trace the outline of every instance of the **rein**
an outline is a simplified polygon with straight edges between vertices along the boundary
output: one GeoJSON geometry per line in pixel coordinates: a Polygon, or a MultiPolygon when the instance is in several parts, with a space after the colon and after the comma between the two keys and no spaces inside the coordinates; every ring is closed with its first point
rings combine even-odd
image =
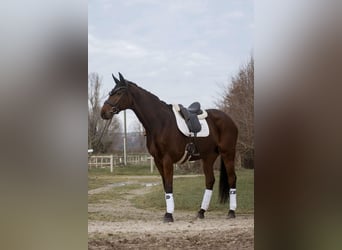
{"type": "MultiPolygon", "coordinates": [[[[108,128],[114,116],[111,116],[113,117],[109,120],[107,120],[105,125],[100,136],[96,145],[96,149],[98,147],[101,142],[103,136],[105,132],[108,128]]],[[[107,99],[104,103],[110,106],[111,106],[112,110],[111,113],[116,114],[117,114],[122,110],[116,105],[118,104],[114,104],[108,100],[107,99]]],[[[111,96],[113,95],[120,90],[125,89],[127,92],[127,88],[126,86],[124,87],[120,87],[116,89],[114,87],[114,89],[110,91],[109,96],[111,96]]],[[[117,102],[118,103],[120,102],[123,96],[121,96],[117,102]]]]}
{"type": "Polygon", "coordinates": [[[95,148],[97,148],[101,142],[103,136],[105,132],[108,128],[113,118],[113,117],[109,120],[107,120],[105,125],[99,138],[95,148]]]}

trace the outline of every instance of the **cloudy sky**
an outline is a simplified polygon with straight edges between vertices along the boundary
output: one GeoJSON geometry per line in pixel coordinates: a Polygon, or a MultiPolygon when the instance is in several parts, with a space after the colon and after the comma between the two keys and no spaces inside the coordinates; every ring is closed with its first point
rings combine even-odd
{"type": "MultiPolygon", "coordinates": [[[[114,86],[111,73],[121,72],[125,78],[134,82],[158,96],[162,100],[168,103],[180,103],[188,105],[197,100],[206,108],[213,108],[215,100],[222,89],[220,85],[229,83],[230,78],[236,74],[240,65],[246,63],[253,51],[254,12],[252,0],[142,0],[88,0],[88,61],[89,72],[98,72],[103,78],[103,93],[108,93],[114,86]]],[[[136,124],[133,112],[128,111],[128,130],[133,130],[136,124]]],[[[121,119],[123,114],[119,113],[121,119]]]]}

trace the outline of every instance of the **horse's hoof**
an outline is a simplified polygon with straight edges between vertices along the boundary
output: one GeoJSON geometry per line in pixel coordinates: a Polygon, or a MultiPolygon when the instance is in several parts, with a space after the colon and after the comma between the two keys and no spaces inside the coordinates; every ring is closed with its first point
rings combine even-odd
{"type": "Polygon", "coordinates": [[[201,209],[198,211],[197,218],[202,219],[206,218],[204,216],[204,214],[205,210],[203,209],[201,209]]]}
{"type": "Polygon", "coordinates": [[[229,210],[227,217],[227,219],[232,219],[236,217],[235,215],[235,211],[233,210],[229,210]]]}
{"type": "Polygon", "coordinates": [[[171,213],[165,213],[163,222],[166,223],[170,222],[174,222],[174,221],[173,217],[171,213]]]}

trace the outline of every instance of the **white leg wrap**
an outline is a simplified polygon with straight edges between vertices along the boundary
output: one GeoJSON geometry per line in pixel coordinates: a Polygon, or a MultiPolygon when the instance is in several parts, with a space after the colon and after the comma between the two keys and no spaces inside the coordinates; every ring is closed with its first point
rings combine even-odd
{"type": "Polygon", "coordinates": [[[201,209],[207,210],[209,206],[212,194],[212,190],[206,189],[205,190],[201,206],[201,209]]]}
{"type": "Polygon", "coordinates": [[[174,203],[173,194],[171,193],[165,193],[166,207],[167,213],[173,213],[174,211],[174,203]]]}
{"type": "Polygon", "coordinates": [[[235,211],[237,206],[236,193],[236,189],[230,189],[229,193],[230,197],[230,210],[234,210],[235,211]]]}

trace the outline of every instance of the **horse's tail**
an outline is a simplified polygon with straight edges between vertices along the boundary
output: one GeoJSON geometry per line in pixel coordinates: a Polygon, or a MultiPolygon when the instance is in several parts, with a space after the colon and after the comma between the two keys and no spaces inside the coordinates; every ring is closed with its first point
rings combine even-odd
{"type": "Polygon", "coordinates": [[[223,159],[221,158],[220,176],[219,187],[219,195],[220,203],[224,204],[225,203],[227,202],[229,195],[229,186],[227,172],[223,159]]]}

